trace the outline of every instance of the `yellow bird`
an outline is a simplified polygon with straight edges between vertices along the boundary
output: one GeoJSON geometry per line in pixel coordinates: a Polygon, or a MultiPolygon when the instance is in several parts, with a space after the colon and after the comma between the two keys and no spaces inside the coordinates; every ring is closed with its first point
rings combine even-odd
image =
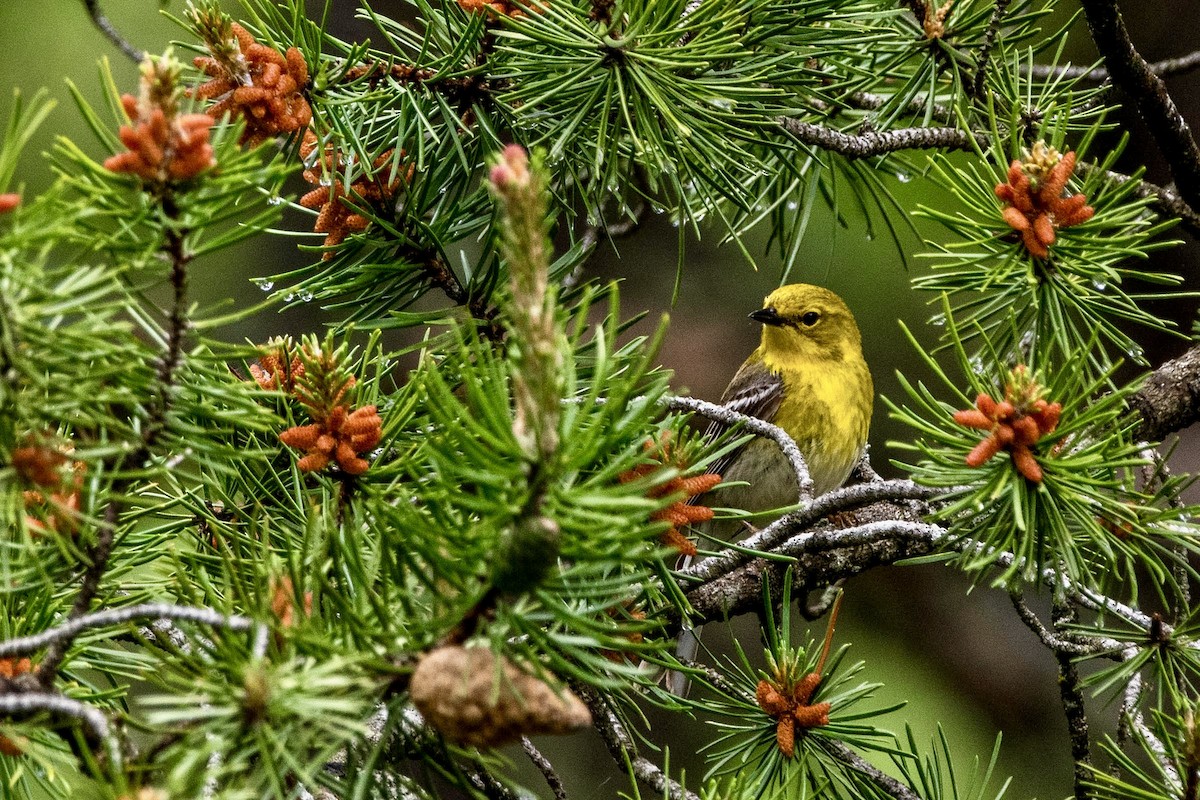
{"type": "MultiPolygon", "coordinates": [[[[816,496],[840,487],[862,456],[867,440],[874,398],[873,381],[862,352],[861,335],[853,315],[841,297],[824,288],[808,284],[792,284],[778,288],[766,297],[762,308],[748,315],[763,325],[760,345],[741,365],[720,400],[727,408],[776,424],[792,437],[806,460],[816,496]]],[[[758,512],[795,504],[799,500],[797,480],[792,466],[774,441],[758,437],[720,459],[709,469],[722,475],[724,483],[745,483],[716,490],[712,504],[758,512]]],[[[698,630],[683,633],[677,653],[684,658],[693,658],[698,645],[698,630]]],[[[686,691],[686,680],[676,673],[668,682],[679,695],[686,691]]],[[[730,525],[708,533],[728,536],[736,530],[730,525]]],[[[725,427],[718,423],[709,428],[710,437],[725,427]]]]}

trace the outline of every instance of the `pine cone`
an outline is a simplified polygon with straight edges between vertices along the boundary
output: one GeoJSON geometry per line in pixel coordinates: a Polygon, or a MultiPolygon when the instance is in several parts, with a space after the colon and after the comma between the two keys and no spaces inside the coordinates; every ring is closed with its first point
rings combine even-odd
{"type": "Polygon", "coordinates": [[[467,648],[452,645],[438,648],[423,656],[411,679],[410,692],[413,702],[429,724],[449,739],[462,744],[478,747],[494,747],[515,741],[526,735],[567,734],[591,724],[591,715],[580,699],[566,688],[556,690],[541,680],[517,669],[511,662],[482,647],[467,648]],[[502,674],[496,681],[497,668],[502,674]]]}

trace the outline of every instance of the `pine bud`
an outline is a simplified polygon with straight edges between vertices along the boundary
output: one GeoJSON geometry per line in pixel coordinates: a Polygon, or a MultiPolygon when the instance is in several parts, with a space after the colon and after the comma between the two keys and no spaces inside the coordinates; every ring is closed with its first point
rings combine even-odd
{"type": "Polygon", "coordinates": [[[499,591],[509,594],[517,594],[530,590],[539,584],[556,564],[561,544],[561,533],[556,521],[539,514],[519,518],[502,533],[499,550],[492,574],[492,584],[499,591]]]}

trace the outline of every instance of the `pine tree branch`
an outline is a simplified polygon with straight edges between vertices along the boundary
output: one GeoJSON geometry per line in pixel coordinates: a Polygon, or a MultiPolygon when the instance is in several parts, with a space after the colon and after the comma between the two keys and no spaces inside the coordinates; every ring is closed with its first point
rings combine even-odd
{"type": "MultiPolygon", "coordinates": [[[[1029,73],[1032,77],[1044,79],[1083,79],[1099,83],[1110,79],[1110,71],[1103,67],[1035,65],[1029,73]]],[[[1200,69],[1200,51],[1194,51],[1183,56],[1147,63],[1147,70],[1158,77],[1172,77],[1200,69]]]]}
{"type": "MultiPolygon", "coordinates": [[[[1071,654],[1061,649],[1052,648],[1059,667],[1059,686],[1062,705],[1066,719],[1074,767],[1074,793],[1076,800],[1091,800],[1085,783],[1092,778],[1090,750],[1089,725],[1078,673],[1071,654]]],[[[1057,631],[1077,619],[1077,612],[1069,606],[1056,603],[1053,612],[1053,623],[1057,631]]]]}
{"type": "Polygon", "coordinates": [[[991,52],[1008,7],[1011,0],[995,0],[995,6],[992,15],[980,46],[975,75],[970,87],[971,96],[975,99],[980,99],[984,96],[987,69],[990,61],[991,52]]]}
{"type": "MultiPolygon", "coordinates": [[[[190,325],[187,316],[187,269],[193,256],[186,248],[186,232],[177,226],[181,213],[170,187],[166,187],[158,199],[165,222],[162,252],[171,263],[170,280],[173,291],[173,303],[169,312],[166,349],[157,366],[155,398],[148,411],[139,442],[131,454],[118,456],[115,465],[132,464],[140,466],[149,458],[167,426],[168,415],[174,399],[176,375],[182,363],[184,338],[190,325]]],[[[111,555],[117,527],[124,505],[123,497],[132,484],[132,480],[121,478],[114,482],[95,543],[88,551],[88,564],[67,620],[75,620],[87,614],[97,594],[111,555]]],[[[47,687],[52,685],[74,639],[74,635],[55,640],[48,648],[35,673],[40,685],[47,687]]]]}
{"type": "Polygon", "coordinates": [[[183,606],[161,603],[150,603],[97,612],[74,618],[70,618],[62,624],[33,635],[0,641],[0,657],[32,654],[56,642],[72,640],[85,630],[116,626],[136,620],[164,620],[187,621],[235,631],[244,631],[261,624],[247,617],[235,615],[225,615],[208,608],[183,606]]]}
{"type": "Polygon", "coordinates": [[[145,57],[145,52],[138,49],[128,42],[124,37],[104,14],[99,6],[99,0],[83,0],[86,9],[95,26],[128,57],[136,64],[140,64],[145,57]]]}
{"type": "Polygon", "coordinates": [[[924,150],[935,149],[972,150],[976,144],[984,150],[990,146],[989,136],[982,132],[971,132],[952,127],[915,127],[852,135],[824,126],[784,117],[778,120],[779,126],[799,142],[840,154],[851,159],[873,157],[904,150],[924,150]]]}
{"type": "Polygon", "coordinates": [[[797,478],[798,486],[798,499],[803,500],[811,498],[813,493],[813,483],[803,455],[794,441],[787,433],[777,426],[757,418],[737,412],[723,406],[694,398],[677,396],[664,399],[663,403],[669,410],[696,413],[729,427],[739,427],[743,430],[770,439],[776,443],[790,463],[797,478]]]}
{"type": "Polygon", "coordinates": [[[1129,398],[1129,408],[1140,420],[1132,435],[1138,440],[1155,442],[1200,420],[1200,345],[1195,345],[1177,358],[1164,363],[1148,376],[1140,390],[1129,398]]]}
{"type": "Polygon", "coordinates": [[[543,775],[556,800],[567,800],[568,795],[560,776],[556,772],[553,765],[533,744],[527,737],[521,737],[522,747],[531,761],[543,775]]]}
{"type": "Polygon", "coordinates": [[[1114,82],[1135,104],[1169,166],[1180,195],[1191,208],[1200,208],[1200,148],[1161,79],[1150,70],[1150,66],[1133,45],[1115,0],[1080,0],[1095,44],[1102,55],[1114,82]]]}
{"type": "Polygon", "coordinates": [[[636,743],[605,699],[589,687],[574,684],[573,689],[583,700],[592,714],[594,726],[599,733],[611,755],[619,767],[630,769],[637,780],[670,800],[699,800],[699,796],[695,793],[685,789],[677,782],[665,774],[657,765],[638,754],[636,743]]]}
{"type": "Polygon", "coordinates": [[[821,738],[820,745],[825,751],[852,770],[864,777],[885,794],[897,800],[922,800],[919,796],[908,787],[896,779],[884,773],[866,761],[853,750],[842,743],[821,738]]]}
{"type": "Polygon", "coordinates": [[[817,497],[806,507],[786,514],[751,536],[740,542],[738,550],[725,550],[717,555],[705,559],[678,573],[679,578],[706,581],[725,574],[750,560],[753,556],[743,550],[771,551],[791,537],[832,514],[859,506],[882,501],[930,500],[938,495],[939,491],[904,480],[881,480],[873,482],[852,484],[817,497]]]}

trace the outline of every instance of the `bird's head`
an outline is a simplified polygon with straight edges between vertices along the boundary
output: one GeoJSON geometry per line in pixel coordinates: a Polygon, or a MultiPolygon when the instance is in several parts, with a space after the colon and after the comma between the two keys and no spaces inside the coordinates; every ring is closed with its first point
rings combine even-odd
{"type": "Polygon", "coordinates": [[[800,357],[805,359],[840,361],[861,353],[861,336],[853,315],[842,299],[828,289],[808,284],[791,284],[780,287],[766,297],[762,309],[750,313],[750,318],[763,323],[761,350],[767,355],[800,357]]]}

